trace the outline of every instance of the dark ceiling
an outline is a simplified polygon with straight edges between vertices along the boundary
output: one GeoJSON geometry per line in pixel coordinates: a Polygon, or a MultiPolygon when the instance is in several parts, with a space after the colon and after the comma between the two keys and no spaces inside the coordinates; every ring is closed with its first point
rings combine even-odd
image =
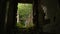
{"type": "Polygon", "coordinates": [[[18,0],[19,3],[33,3],[33,0],[18,0]]]}

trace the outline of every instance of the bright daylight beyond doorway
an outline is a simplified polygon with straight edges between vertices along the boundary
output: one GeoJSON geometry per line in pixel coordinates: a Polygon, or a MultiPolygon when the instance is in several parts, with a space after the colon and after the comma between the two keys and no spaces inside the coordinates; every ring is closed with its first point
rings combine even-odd
{"type": "Polygon", "coordinates": [[[33,27],[34,26],[33,21],[33,7],[32,9],[33,5],[32,4],[22,3],[18,3],[18,7],[17,14],[17,26],[20,28],[26,28],[33,27]]]}

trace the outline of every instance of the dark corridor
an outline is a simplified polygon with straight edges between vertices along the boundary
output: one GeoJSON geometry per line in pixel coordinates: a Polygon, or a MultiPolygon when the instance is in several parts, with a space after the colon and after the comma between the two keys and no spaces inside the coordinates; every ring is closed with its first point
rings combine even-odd
{"type": "Polygon", "coordinates": [[[60,31],[59,26],[60,28],[60,22],[59,24],[60,20],[60,11],[59,13],[60,9],[59,11],[60,7],[60,2],[59,4],[60,1],[58,0],[48,0],[50,1],[46,0],[0,0],[0,34],[59,34],[60,33],[59,29],[60,31]],[[16,15],[17,11],[18,6],[17,8],[18,3],[25,3],[32,4],[33,5],[32,9],[33,7],[33,24],[35,24],[35,26],[27,29],[23,28],[18,28],[16,25],[17,21],[16,17],[17,13],[16,15]],[[58,3],[58,1],[59,1],[59,2],[58,3]],[[44,13],[44,11],[45,11],[45,12],[44,13]]]}

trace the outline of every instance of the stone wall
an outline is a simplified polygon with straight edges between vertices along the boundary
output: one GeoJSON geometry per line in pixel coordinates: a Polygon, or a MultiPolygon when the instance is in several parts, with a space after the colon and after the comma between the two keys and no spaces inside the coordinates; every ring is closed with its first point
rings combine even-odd
{"type": "Polygon", "coordinates": [[[59,23],[60,19],[59,20],[60,16],[60,14],[57,4],[58,6],[58,2],[57,1],[59,0],[45,0],[44,2],[46,3],[47,9],[47,13],[48,17],[50,20],[50,24],[47,24],[43,26],[43,31],[46,32],[50,32],[55,33],[60,32],[58,30],[60,29],[58,28],[60,25],[59,23]],[[56,25],[57,24],[59,25],[56,25]]]}

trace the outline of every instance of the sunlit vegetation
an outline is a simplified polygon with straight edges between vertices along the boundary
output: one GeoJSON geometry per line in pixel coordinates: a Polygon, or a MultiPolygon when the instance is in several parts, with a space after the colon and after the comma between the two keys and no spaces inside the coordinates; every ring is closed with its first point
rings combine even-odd
{"type": "Polygon", "coordinates": [[[18,3],[18,7],[17,16],[17,21],[18,19],[17,26],[20,28],[28,28],[33,26],[33,13],[32,4],[28,4],[18,3]]]}

